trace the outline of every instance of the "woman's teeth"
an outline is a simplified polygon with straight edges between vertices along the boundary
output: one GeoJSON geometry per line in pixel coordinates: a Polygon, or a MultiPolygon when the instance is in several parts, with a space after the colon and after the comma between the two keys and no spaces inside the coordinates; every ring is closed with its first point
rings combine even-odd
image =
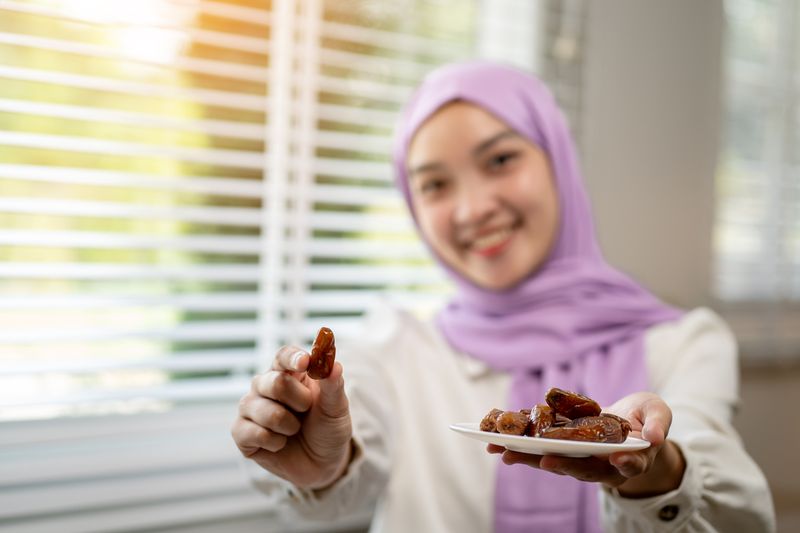
{"type": "Polygon", "coordinates": [[[507,228],[479,237],[475,239],[472,244],[472,248],[477,249],[484,249],[493,247],[505,241],[511,235],[511,229],[507,228]]]}

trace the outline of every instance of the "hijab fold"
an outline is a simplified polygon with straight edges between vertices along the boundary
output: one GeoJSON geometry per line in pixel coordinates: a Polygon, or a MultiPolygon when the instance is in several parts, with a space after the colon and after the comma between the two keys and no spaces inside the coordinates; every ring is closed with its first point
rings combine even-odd
{"type": "MultiPolygon", "coordinates": [[[[648,389],[643,335],[653,325],[678,318],[680,312],[663,304],[627,276],[609,266],[603,258],[595,234],[591,211],[568,126],[551,92],[537,78],[511,67],[480,61],[446,65],[429,74],[407,104],[398,127],[393,154],[396,180],[414,216],[406,167],[407,150],[416,130],[443,105],[455,101],[465,101],[485,109],[545,152],[550,160],[560,205],[561,219],[556,241],[545,263],[510,290],[494,291],[476,286],[437,257],[456,285],[456,294],[437,316],[438,327],[453,348],[511,375],[511,385],[505,408],[515,410],[542,403],[546,389],[554,386],[580,392],[606,406],[630,393],[648,389]]],[[[596,486],[519,465],[498,464],[494,513],[495,531],[506,533],[528,531],[601,532],[596,486]]]]}

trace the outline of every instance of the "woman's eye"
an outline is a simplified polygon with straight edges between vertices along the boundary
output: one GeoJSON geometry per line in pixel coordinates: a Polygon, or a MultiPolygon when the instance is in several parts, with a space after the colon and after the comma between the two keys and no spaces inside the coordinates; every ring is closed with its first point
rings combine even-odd
{"type": "Polygon", "coordinates": [[[433,194],[442,191],[446,186],[446,180],[442,179],[429,179],[422,182],[419,187],[420,191],[424,194],[433,194]]]}
{"type": "Polygon", "coordinates": [[[494,156],[490,159],[489,164],[490,169],[498,169],[503,167],[509,163],[512,160],[517,157],[517,153],[510,152],[508,153],[502,153],[494,156]]]}

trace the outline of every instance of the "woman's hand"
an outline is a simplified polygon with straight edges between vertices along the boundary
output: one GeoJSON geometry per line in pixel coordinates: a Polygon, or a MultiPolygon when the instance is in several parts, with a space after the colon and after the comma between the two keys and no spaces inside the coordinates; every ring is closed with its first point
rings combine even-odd
{"type": "Polygon", "coordinates": [[[526,464],[532,467],[562,475],[568,475],[583,481],[603,483],[606,487],[616,487],[623,496],[637,498],[653,496],[674,490],[680,485],[685,467],[685,462],[679,448],[667,438],[672,418],[671,410],[663,400],[655,394],[642,392],[627,396],[604,410],[623,417],[631,423],[633,436],[645,439],[652,444],[648,449],[630,452],[620,452],[601,457],[574,458],[548,455],[543,456],[519,453],[491,444],[486,449],[491,453],[503,453],[502,459],[505,464],[526,464]]]}
{"type": "Polygon", "coordinates": [[[328,377],[317,381],[306,375],[310,355],[297,347],[285,346],[277,352],[270,371],[254,377],[250,391],[240,400],[238,415],[231,428],[231,434],[242,454],[255,461],[264,468],[302,488],[319,489],[330,485],[342,475],[350,461],[352,429],[348,400],[344,392],[343,367],[338,361],[328,377]]]}

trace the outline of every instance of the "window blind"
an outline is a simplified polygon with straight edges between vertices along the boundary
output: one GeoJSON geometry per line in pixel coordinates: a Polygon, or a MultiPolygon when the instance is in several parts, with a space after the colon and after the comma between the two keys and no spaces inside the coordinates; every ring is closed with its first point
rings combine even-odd
{"type": "Polygon", "coordinates": [[[128,8],[103,2],[4,2],[0,5],[1,95],[0,170],[3,192],[0,202],[0,318],[5,326],[0,334],[4,370],[0,376],[0,417],[8,419],[83,414],[122,407],[127,400],[150,401],[155,409],[167,401],[229,397],[241,389],[246,371],[252,368],[256,331],[254,292],[257,288],[264,158],[270,10],[223,3],[149,1],[128,8]]]}
{"type": "MultiPolygon", "coordinates": [[[[154,531],[259,516],[266,530],[288,531],[292,528],[269,514],[269,502],[247,485],[227,429],[253,372],[270,359],[279,343],[307,343],[321,324],[345,335],[355,332],[358,318],[379,297],[387,297],[419,314],[431,311],[448,289],[416,238],[391,181],[388,149],[398,109],[425,72],[443,62],[477,55],[495,57],[533,69],[540,52],[519,52],[537,46],[542,15],[521,0],[459,2],[423,0],[400,2],[293,0],[151,0],[128,4],[98,0],[0,0],[0,324],[0,526],[19,531],[154,531]]],[[[347,524],[324,524],[324,531],[353,526],[347,524]]]]}
{"type": "Polygon", "coordinates": [[[718,198],[715,234],[715,291],[721,307],[725,309],[743,342],[744,354],[757,358],[796,358],[800,353],[800,337],[795,326],[800,318],[800,203],[800,43],[796,29],[800,21],[800,8],[794,0],[763,2],[751,0],[730,0],[726,5],[728,28],[726,47],[727,99],[723,145],[717,186],[718,198]]]}

